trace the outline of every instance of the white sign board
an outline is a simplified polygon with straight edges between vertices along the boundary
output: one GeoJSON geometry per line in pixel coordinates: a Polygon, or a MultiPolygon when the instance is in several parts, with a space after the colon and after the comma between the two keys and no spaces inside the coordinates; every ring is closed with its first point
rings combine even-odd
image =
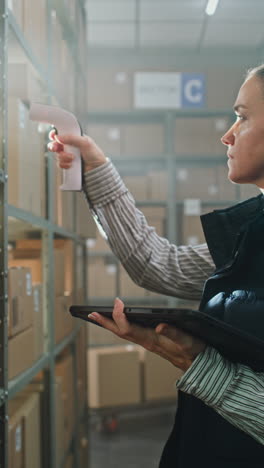
{"type": "Polygon", "coordinates": [[[166,72],[136,72],[134,75],[134,107],[138,109],[169,109],[192,108],[200,108],[205,106],[205,78],[204,74],[192,73],[166,72]]]}
{"type": "Polygon", "coordinates": [[[137,72],[134,77],[134,108],[181,108],[181,73],[147,72],[137,72]]]}

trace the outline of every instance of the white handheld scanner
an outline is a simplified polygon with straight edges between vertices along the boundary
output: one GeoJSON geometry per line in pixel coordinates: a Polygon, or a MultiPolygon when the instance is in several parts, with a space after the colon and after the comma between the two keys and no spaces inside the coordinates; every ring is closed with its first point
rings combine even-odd
{"type": "MultiPolygon", "coordinates": [[[[75,116],[71,113],[59,107],[36,103],[32,103],[30,109],[29,116],[31,120],[49,124],[54,126],[57,131],[58,135],[69,134],[80,136],[82,135],[82,130],[75,116]]],[[[60,187],[61,190],[68,191],[81,191],[82,187],[82,164],[80,150],[74,146],[65,145],[65,151],[71,153],[75,156],[72,165],[71,169],[63,169],[63,183],[60,187]]]]}

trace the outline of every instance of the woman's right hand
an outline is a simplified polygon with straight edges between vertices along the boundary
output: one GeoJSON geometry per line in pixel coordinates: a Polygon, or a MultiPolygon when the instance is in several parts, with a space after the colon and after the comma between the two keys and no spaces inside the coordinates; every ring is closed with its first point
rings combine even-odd
{"type": "Polygon", "coordinates": [[[65,151],[64,145],[68,145],[73,146],[79,148],[82,157],[84,162],[84,171],[86,172],[96,168],[104,164],[107,160],[103,152],[96,144],[91,138],[85,135],[81,136],[69,135],[62,135],[58,136],[54,130],[49,133],[49,138],[51,141],[48,145],[48,149],[49,151],[57,153],[58,166],[63,169],[68,169],[72,166],[72,162],[74,158],[73,154],[65,151]]]}

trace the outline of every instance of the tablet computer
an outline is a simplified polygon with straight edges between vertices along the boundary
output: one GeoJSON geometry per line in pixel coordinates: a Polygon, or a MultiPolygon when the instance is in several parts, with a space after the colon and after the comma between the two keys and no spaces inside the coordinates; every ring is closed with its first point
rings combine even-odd
{"type": "MultiPolygon", "coordinates": [[[[160,323],[166,323],[177,327],[188,333],[201,339],[218,350],[224,356],[233,361],[245,364],[258,371],[264,371],[264,341],[209,315],[197,310],[178,308],[155,307],[145,306],[125,306],[124,311],[129,322],[138,324],[144,327],[149,327],[154,328],[160,323]]],[[[111,319],[112,317],[113,306],[83,305],[71,305],[70,312],[73,316],[100,326],[100,325],[87,317],[92,312],[97,312],[111,319]]]]}

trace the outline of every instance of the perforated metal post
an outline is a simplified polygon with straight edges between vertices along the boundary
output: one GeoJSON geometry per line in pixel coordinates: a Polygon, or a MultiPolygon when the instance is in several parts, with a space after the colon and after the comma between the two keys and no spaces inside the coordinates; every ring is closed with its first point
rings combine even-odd
{"type": "Polygon", "coordinates": [[[8,360],[7,347],[7,247],[7,153],[7,144],[6,140],[7,130],[7,32],[8,28],[7,5],[7,0],[0,0],[0,468],[8,468],[7,434],[8,418],[7,408],[8,390],[8,375],[7,364],[8,360]]]}

